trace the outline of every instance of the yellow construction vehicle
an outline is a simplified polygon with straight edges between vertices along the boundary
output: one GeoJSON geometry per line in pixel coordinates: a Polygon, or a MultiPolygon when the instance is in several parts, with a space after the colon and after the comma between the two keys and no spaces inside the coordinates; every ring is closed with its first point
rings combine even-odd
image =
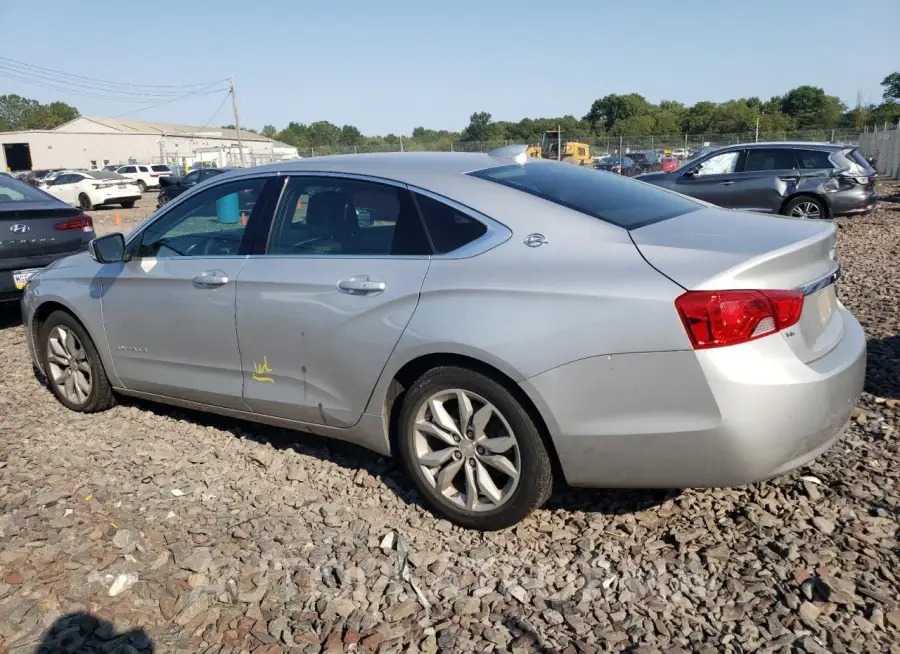
{"type": "Polygon", "coordinates": [[[542,149],[540,145],[531,145],[526,147],[526,155],[530,158],[542,158],[542,149]]]}
{"type": "Polygon", "coordinates": [[[540,146],[529,146],[528,155],[533,157],[532,151],[539,153],[540,158],[557,160],[577,165],[584,166],[592,164],[590,148],[586,143],[567,140],[565,134],[556,130],[549,130],[543,134],[540,146]]]}

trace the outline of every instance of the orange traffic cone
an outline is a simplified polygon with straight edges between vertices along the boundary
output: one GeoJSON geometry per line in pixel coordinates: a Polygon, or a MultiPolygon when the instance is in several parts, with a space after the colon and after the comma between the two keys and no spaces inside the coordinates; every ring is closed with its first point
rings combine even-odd
{"type": "Polygon", "coordinates": [[[240,215],[240,223],[243,225],[247,225],[248,219],[247,215],[246,214],[242,212],[240,215]]]}
{"type": "Polygon", "coordinates": [[[121,217],[118,211],[115,215],[114,222],[115,225],[121,225],[122,223],[121,217]]]}

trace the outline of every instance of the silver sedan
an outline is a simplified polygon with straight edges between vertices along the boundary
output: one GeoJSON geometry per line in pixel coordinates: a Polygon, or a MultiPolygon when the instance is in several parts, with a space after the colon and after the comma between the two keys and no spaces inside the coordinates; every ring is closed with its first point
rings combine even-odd
{"type": "Polygon", "coordinates": [[[416,488],[435,512],[465,527],[494,530],[514,524],[547,500],[555,481],[594,487],[701,487],[744,484],[778,475],[818,457],[837,440],[863,387],[866,342],[860,325],[836,298],[835,225],[734,212],[620,176],[548,161],[526,160],[523,148],[511,147],[485,154],[419,153],[325,157],[239,170],[222,175],[172,201],[127,237],[115,233],[93,240],[90,252],[60,260],[32,278],[22,300],[28,345],[58,400],[76,412],[108,409],[122,394],[275,425],[354,442],[381,454],[398,456],[416,488]]]}

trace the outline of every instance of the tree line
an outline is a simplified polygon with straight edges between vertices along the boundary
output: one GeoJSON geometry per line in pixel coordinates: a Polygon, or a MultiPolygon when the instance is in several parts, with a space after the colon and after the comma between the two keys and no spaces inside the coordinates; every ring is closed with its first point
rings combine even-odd
{"type": "MultiPolygon", "coordinates": [[[[569,115],[547,118],[525,118],[519,121],[495,121],[489,112],[475,112],[470,117],[469,124],[460,132],[417,127],[408,135],[392,134],[367,137],[354,125],[339,126],[325,120],[308,124],[291,122],[281,130],[268,123],[258,133],[298,148],[301,153],[339,151],[357,148],[367,151],[395,151],[403,144],[409,150],[436,149],[450,150],[454,142],[502,142],[535,143],[545,131],[560,127],[570,138],[590,138],[686,134],[693,135],[754,133],[758,127],[760,135],[776,135],[798,130],[862,129],[867,125],[897,124],[900,119],[900,72],[894,72],[882,79],[883,95],[881,103],[867,103],[859,96],[854,107],[849,108],[836,96],[828,95],[822,88],[804,85],[764,101],[757,97],[742,98],[720,102],[700,101],[691,106],[667,99],[655,105],[639,94],[609,94],[594,101],[582,118],[569,115]]],[[[46,104],[15,95],[0,95],[0,131],[31,129],[51,129],[80,115],[77,109],[61,102],[46,104]]]]}

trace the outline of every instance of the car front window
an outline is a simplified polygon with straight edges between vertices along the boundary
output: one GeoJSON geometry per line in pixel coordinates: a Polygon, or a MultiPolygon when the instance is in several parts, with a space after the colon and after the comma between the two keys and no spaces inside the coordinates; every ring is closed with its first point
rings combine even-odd
{"type": "Polygon", "coordinates": [[[694,175],[701,176],[723,174],[729,174],[735,172],[740,154],[740,151],[732,151],[713,156],[697,165],[697,169],[694,175]]]}

